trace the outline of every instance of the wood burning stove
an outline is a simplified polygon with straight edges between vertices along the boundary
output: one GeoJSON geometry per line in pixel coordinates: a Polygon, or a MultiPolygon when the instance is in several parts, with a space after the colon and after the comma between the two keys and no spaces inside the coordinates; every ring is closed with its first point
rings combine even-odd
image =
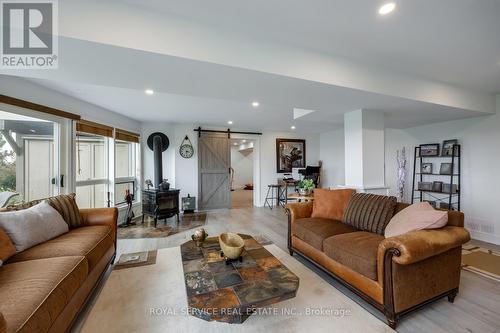
{"type": "Polygon", "coordinates": [[[156,227],[158,219],[166,219],[171,217],[177,214],[177,222],[179,222],[179,190],[177,189],[162,190],[154,189],[147,190],[142,190],[142,207],[143,215],[142,219],[143,223],[145,214],[154,218],[155,226],[156,227]]]}
{"type": "Polygon", "coordinates": [[[179,222],[179,194],[180,190],[176,189],[170,189],[167,184],[163,181],[162,172],[162,152],[166,150],[170,144],[167,136],[160,132],[155,132],[149,136],[147,142],[148,146],[154,153],[154,189],[142,190],[142,210],[143,214],[142,221],[143,223],[145,215],[153,217],[156,228],[158,219],[166,219],[176,215],[177,217],[177,222],[179,222]]]}

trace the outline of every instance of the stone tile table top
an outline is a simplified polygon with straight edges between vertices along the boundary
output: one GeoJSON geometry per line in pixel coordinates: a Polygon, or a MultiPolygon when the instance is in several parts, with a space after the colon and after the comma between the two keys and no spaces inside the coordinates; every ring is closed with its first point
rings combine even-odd
{"type": "Polygon", "coordinates": [[[197,247],[194,241],[189,241],[181,245],[181,251],[185,283],[190,314],[208,321],[219,321],[233,323],[241,323],[252,314],[253,309],[264,307],[295,297],[299,284],[299,278],[294,274],[253,238],[248,235],[240,234],[246,244],[241,261],[233,261],[227,264],[221,254],[218,237],[207,238],[201,247],[197,247]]]}

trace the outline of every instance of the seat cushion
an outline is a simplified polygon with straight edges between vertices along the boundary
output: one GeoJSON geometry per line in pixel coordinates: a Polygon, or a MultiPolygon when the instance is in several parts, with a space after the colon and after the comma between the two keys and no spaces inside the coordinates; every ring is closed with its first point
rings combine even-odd
{"type": "Polygon", "coordinates": [[[343,222],[352,226],[359,230],[371,232],[383,235],[386,226],[393,217],[397,203],[397,198],[390,196],[385,196],[366,193],[355,193],[352,197],[344,213],[343,222]]]}
{"type": "Polygon", "coordinates": [[[303,218],[295,221],[292,225],[292,234],[317,249],[323,252],[323,241],[327,238],[332,236],[356,231],[356,229],[339,221],[329,219],[317,218],[303,218]]]}
{"type": "Polygon", "coordinates": [[[7,323],[7,332],[47,332],[51,325],[68,303],[73,295],[84,282],[88,274],[87,259],[81,257],[61,257],[26,261],[6,264],[0,267],[0,311],[3,315],[7,323]]]}
{"type": "Polygon", "coordinates": [[[353,189],[339,189],[335,190],[321,189],[314,189],[314,196],[313,209],[311,217],[316,218],[323,218],[337,220],[342,220],[343,215],[346,208],[352,196],[356,191],[353,189]]]}
{"type": "Polygon", "coordinates": [[[324,254],[341,264],[373,280],[377,280],[377,252],[379,244],[384,240],[383,236],[373,233],[361,231],[332,236],[324,240],[323,245],[324,254]]]}
{"type": "Polygon", "coordinates": [[[115,246],[111,234],[111,228],[107,226],[89,226],[74,229],[63,235],[19,253],[10,258],[8,263],[47,258],[69,256],[83,256],[87,258],[90,272],[93,269],[109,248],[115,246]]]}

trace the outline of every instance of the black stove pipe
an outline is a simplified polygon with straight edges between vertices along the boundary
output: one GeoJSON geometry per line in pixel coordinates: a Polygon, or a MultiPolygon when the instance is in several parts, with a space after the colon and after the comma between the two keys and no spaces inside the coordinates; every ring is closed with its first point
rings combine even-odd
{"type": "Polygon", "coordinates": [[[161,136],[157,135],[153,137],[153,141],[154,161],[154,186],[158,189],[163,180],[162,167],[162,153],[163,149],[162,144],[162,140],[161,136]]]}

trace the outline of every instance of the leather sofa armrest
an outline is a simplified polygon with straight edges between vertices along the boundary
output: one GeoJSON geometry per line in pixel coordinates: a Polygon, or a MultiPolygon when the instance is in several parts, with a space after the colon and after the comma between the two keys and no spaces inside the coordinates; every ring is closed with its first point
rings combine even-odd
{"type": "Polygon", "coordinates": [[[308,202],[292,203],[285,206],[287,214],[289,215],[290,222],[293,223],[298,219],[311,217],[312,213],[313,206],[313,202],[310,201],[308,202]]]}
{"type": "Polygon", "coordinates": [[[80,213],[82,220],[82,226],[90,226],[105,225],[110,227],[114,238],[113,240],[116,246],[117,219],[118,217],[118,209],[114,207],[115,208],[100,208],[84,209],[80,209],[80,213]]]}
{"type": "MultiPolygon", "coordinates": [[[[381,242],[378,248],[378,261],[379,267],[383,264],[386,251],[391,250],[396,251],[392,258],[394,262],[402,265],[406,265],[421,261],[430,257],[435,256],[462,245],[470,240],[470,234],[464,227],[447,226],[441,229],[425,230],[414,231],[401,235],[387,238],[381,242]]],[[[382,271],[379,269],[379,273],[382,271]]]]}
{"type": "Polygon", "coordinates": [[[6,333],[7,331],[7,325],[5,320],[1,312],[0,313],[0,333],[6,333]]]}

